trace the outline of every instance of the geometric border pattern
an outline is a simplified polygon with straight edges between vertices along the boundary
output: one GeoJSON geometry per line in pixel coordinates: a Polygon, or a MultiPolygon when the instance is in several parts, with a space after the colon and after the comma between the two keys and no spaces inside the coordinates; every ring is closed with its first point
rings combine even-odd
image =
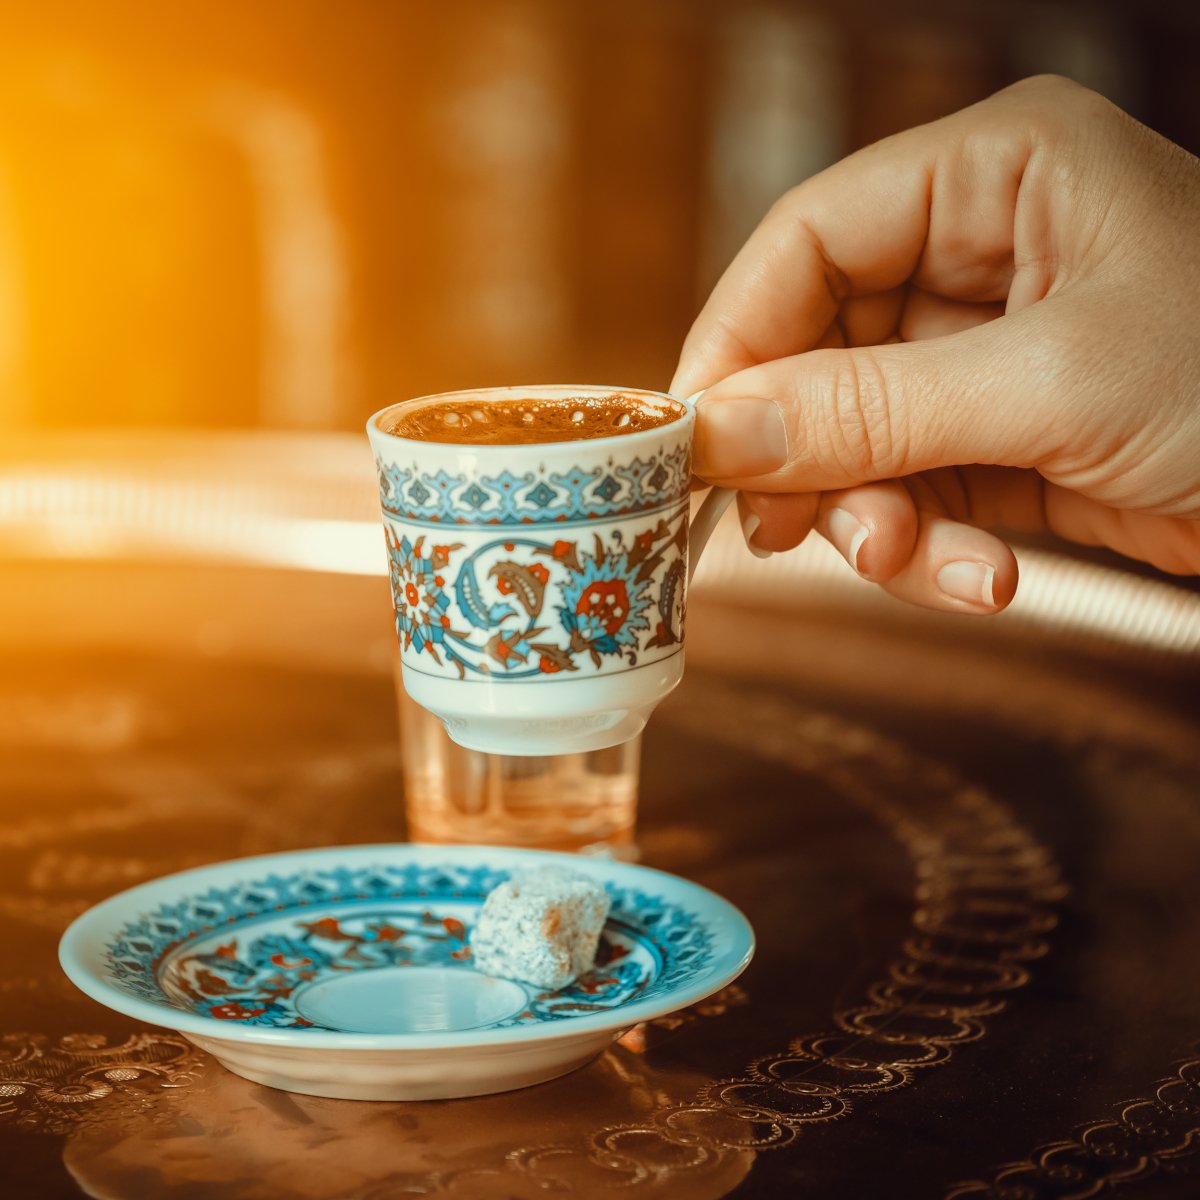
{"type": "Polygon", "coordinates": [[[549,470],[543,465],[516,475],[506,469],[492,475],[424,471],[417,461],[406,467],[376,459],[383,513],[391,517],[412,522],[473,528],[551,524],[638,515],[659,510],[688,497],[690,486],[690,448],[686,443],[627,462],[587,468],[577,466],[562,472],[549,470]]]}

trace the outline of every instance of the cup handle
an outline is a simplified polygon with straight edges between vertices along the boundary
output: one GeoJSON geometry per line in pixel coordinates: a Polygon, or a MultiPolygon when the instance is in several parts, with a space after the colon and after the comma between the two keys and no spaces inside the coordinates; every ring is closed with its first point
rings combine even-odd
{"type": "Polygon", "coordinates": [[[700,556],[721,518],[737,494],[736,489],[714,487],[709,490],[690,525],[688,579],[690,583],[699,561],[700,556]]]}
{"type": "MultiPolygon", "coordinates": [[[[690,584],[701,555],[719,521],[736,495],[736,489],[713,487],[709,491],[690,524],[688,580],[690,584]]],[[[692,410],[702,391],[693,394],[682,401],[692,410]]]]}

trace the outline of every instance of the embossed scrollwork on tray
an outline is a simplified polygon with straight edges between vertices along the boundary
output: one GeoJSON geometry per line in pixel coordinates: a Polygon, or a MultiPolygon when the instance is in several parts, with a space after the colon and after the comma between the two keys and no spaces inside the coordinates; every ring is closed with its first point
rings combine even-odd
{"type": "Polygon", "coordinates": [[[161,1119],[167,1090],[186,1087],[205,1064],[207,1058],[179,1036],[163,1032],[139,1032],[114,1047],[103,1034],[71,1033],[53,1043],[43,1035],[12,1033],[0,1035],[0,1121],[10,1121],[33,1132],[68,1133],[86,1123],[136,1118],[141,1121],[161,1119]]]}
{"type": "Polygon", "coordinates": [[[1179,1064],[1173,1075],[1156,1083],[1152,1095],[1124,1102],[1113,1117],[1079,1126],[1070,1138],[1041,1145],[1024,1161],[1002,1165],[987,1179],[954,1184],[946,1193],[946,1200],[1062,1200],[1106,1195],[1119,1187],[1158,1176],[1190,1175],[1200,1169],[1200,1047],[1193,1049],[1192,1055],[1179,1064]]]}

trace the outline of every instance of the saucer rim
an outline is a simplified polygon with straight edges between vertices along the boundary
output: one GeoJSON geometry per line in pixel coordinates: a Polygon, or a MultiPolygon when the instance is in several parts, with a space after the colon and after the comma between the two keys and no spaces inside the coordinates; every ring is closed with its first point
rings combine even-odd
{"type": "Polygon", "coordinates": [[[627,1028],[679,1010],[706,998],[741,975],[753,957],[757,943],[749,921],[737,906],[705,886],[658,868],[561,852],[498,846],[399,842],[316,847],[228,859],[168,874],[123,890],[89,908],[72,922],[60,939],[57,956],[66,975],[83,993],[110,1009],[154,1025],[215,1040],[300,1050],[383,1051],[456,1049],[564,1041],[627,1028]],[[127,921],[171,897],[190,882],[209,880],[216,874],[289,864],[295,869],[326,865],[326,860],[347,857],[387,861],[389,857],[457,867],[487,861],[507,870],[531,863],[558,864],[618,885],[631,884],[646,891],[658,884],[692,902],[721,944],[715,960],[683,986],[651,999],[550,1023],[479,1030],[379,1034],[237,1025],[131,996],[113,983],[101,957],[103,947],[127,921]]]}

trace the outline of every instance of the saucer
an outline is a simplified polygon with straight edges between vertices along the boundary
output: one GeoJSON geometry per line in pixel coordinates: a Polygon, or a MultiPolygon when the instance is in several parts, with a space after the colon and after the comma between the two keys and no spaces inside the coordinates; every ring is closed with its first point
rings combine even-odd
{"type": "Polygon", "coordinates": [[[71,924],[60,942],[60,960],[68,977],[91,998],[134,1019],[175,1029],[238,1075],[281,1089],[328,1097],[387,1100],[446,1098],[499,1092],[545,1081],[582,1066],[633,1025],[696,1003],[736,978],[751,960],[755,939],[742,913],[700,885],[645,867],[566,854],[499,848],[400,844],[318,849],[242,859],[182,872],[125,891],[95,906],[71,924]],[[593,970],[558,992],[484,975],[473,967],[469,937],[486,894],[518,869],[557,863],[601,882],[613,900],[593,970]]]}

